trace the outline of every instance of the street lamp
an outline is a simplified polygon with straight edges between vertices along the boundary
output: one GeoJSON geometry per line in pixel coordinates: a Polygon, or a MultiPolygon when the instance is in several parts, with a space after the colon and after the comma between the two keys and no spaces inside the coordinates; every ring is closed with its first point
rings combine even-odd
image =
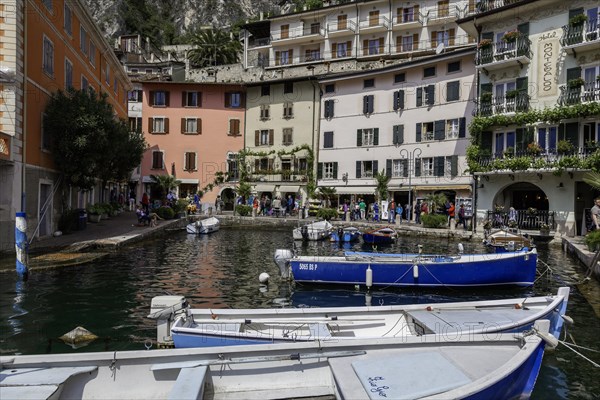
{"type": "MultiPolygon", "coordinates": [[[[407,149],[402,149],[399,151],[400,155],[403,159],[407,159],[407,168],[409,196],[409,201],[408,203],[411,210],[413,206],[412,201],[412,182],[411,180],[413,172],[414,174],[415,158],[421,157],[422,150],[419,148],[417,148],[411,151],[407,149]]],[[[407,217],[410,222],[412,215],[412,209],[407,217]]]]}

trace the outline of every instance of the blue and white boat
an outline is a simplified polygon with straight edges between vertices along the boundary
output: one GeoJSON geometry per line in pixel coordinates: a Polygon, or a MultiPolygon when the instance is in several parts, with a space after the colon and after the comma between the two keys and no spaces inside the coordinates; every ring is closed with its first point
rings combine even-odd
{"type": "Polygon", "coordinates": [[[376,229],[364,232],[362,235],[364,243],[377,245],[380,244],[390,244],[394,242],[397,238],[397,232],[393,228],[387,227],[376,229]]]}
{"type": "Polygon", "coordinates": [[[548,320],[537,321],[533,330],[519,334],[465,335],[458,337],[443,335],[404,338],[356,339],[344,341],[287,343],[275,346],[271,344],[206,348],[27,355],[0,355],[0,391],[3,399],[128,399],[246,399],[263,400],[293,398],[332,399],[414,399],[418,398],[455,399],[517,399],[530,397],[540,368],[546,343],[554,346],[558,341],[549,333],[548,320]]]}
{"type": "Polygon", "coordinates": [[[293,256],[289,250],[276,250],[275,261],[279,266],[282,276],[291,276],[296,282],[327,284],[336,284],[392,287],[396,286],[435,287],[473,287],[499,285],[532,286],[536,277],[537,249],[524,249],[520,251],[492,254],[459,254],[455,256],[394,253],[346,252],[344,256],[293,256]]]}
{"type": "Polygon", "coordinates": [[[153,298],[151,318],[157,319],[157,340],[161,347],[185,348],[316,341],[323,342],[356,339],[374,339],[390,337],[407,337],[441,334],[457,336],[479,333],[517,332],[529,329],[537,319],[551,320],[551,330],[560,332],[569,297],[569,287],[562,287],[555,296],[524,297],[511,299],[380,306],[303,308],[241,309],[195,309],[190,307],[182,296],[161,296],[153,298]]]}
{"type": "Polygon", "coordinates": [[[358,241],[361,235],[361,233],[358,228],[352,226],[348,227],[339,227],[333,230],[330,236],[330,241],[335,242],[341,242],[348,243],[358,241]]]}

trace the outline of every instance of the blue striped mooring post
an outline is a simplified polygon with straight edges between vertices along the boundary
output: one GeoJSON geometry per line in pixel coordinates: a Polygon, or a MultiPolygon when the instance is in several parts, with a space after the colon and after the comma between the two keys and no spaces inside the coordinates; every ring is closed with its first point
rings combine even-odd
{"type": "Polygon", "coordinates": [[[26,212],[16,212],[15,229],[15,236],[16,258],[16,271],[19,276],[26,279],[28,274],[28,250],[27,229],[26,212]]]}

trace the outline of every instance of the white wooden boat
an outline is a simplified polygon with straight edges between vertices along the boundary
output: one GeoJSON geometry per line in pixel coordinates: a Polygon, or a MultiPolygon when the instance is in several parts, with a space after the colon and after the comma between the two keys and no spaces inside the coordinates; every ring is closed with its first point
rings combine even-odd
{"type": "Polygon", "coordinates": [[[504,229],[499,229],[487,235],[483,242],[485,246],[497,253],[506,252],[519,251],[525,248],[530,248],[535,247],[532,240],[528,235],[509,231],[504,229]]]}
{"type": "Polygon", "coordinates": [[[209,217],[209,218],[201,220],[196,221],[187,225],[186,228],[187,233],[192,234],[206,234],[215,232],[219,230],[220,226],[220,222],[217,218],[213,217],[209,217]]]}
{"type": "Polygon", "coordinates": [[[248,309],[191,309],[183,296],[160,296],[153,299],[150,317],[157,320],[157,340],[160,346],[174,346],[178,348],[312,341],[343,341],[351,339],[372,339],[384,337],[412,337],[434,334],[513,332],[529,329],[537,319],[547,319],[551,321],[551,332],[559,335],[568,302],[570,288],[562,286],[554,296],[527,297],[498,300],[402,305],[355,307],[300,308],[248,309]]]}
{"type": "Polygon", "coordinates": [[[327,239],[330,235],[333,230],[333,225],[329,222],[325,220],[306,224],[293,230],[293,236],[294,240],[304,240],[315,241],[327,239]]]}
{"type": "Polygon", "coordinates": [[[303,398],[324,399],[378,399],[383,398],[404,399],[425,398],[463,399],[484,398],[528,398],[533,388],[542,360],[545,343],[556,343],[547,332],[549,322],[544,320],[536,322],[536,329],[526,334],[472,335],[449,339],[437,336],[316,343],[310,342],[278,345],[240,346],[232,347],[58,354],[5,356],[0,357],[0,394],[3,399],[259,399],[303,398]]]}

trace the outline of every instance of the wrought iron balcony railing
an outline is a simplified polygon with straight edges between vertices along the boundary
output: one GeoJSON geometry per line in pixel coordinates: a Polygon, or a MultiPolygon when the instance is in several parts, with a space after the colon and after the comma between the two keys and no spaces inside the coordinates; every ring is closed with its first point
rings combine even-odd
{"type": "Polygon", "coordinates": [[[507,227],[512,225],[514,228],[530,230],[540,230],[542,227],[547,226],[553,230],[556,228],[555,217],[555,211],[526,209],[524,210],[516,210],[516,219],[513,223],[509,217],[509,213],[505,211],[497,211],[489,210],[487,213],[487,220],[489,223],[491,228],[500,228],[507,227]]]}
{"type": "Polygon", "coordinates": [[[481,116],[489,116],[497,114],[501,114],[528,111],[530,107],[530,99],[527,93],[521,92],[513,96],[509,95],[499,96],[493,97],[489,100],[481,100],[475,110],[474,114],[481,116]]]}
{"type": "Polygon", "coordinates": [[[585,82],[585,84],[579,87],[570,87],[567,85],[560,86],[561,94],[559,100],[559,104],[564,105],[571,105],[589,102],[600,102],[600,81],[596,80],[595,82],[585,82]]]}
{"type": "Polygon", "coordinates": [[[477,52],[476,61],[476,65],[484,65],[522,57],[529,59],[532,57],[531,46],[531,42],[528,37],[523,36],[515,39],[515,41],[509,42],[499,41],[499,42],[483,44],[483,41],[481,42],[477,52]]]}
{"type": "Polygon", "coordinates": [[[600,24],[598,23],[598,19],[591,19],[579,24],[571,25],[566,25],[562,27],[563,33],[560,41],[561,45],[565,47],[594,42],[600,42],[600,24]]]}

